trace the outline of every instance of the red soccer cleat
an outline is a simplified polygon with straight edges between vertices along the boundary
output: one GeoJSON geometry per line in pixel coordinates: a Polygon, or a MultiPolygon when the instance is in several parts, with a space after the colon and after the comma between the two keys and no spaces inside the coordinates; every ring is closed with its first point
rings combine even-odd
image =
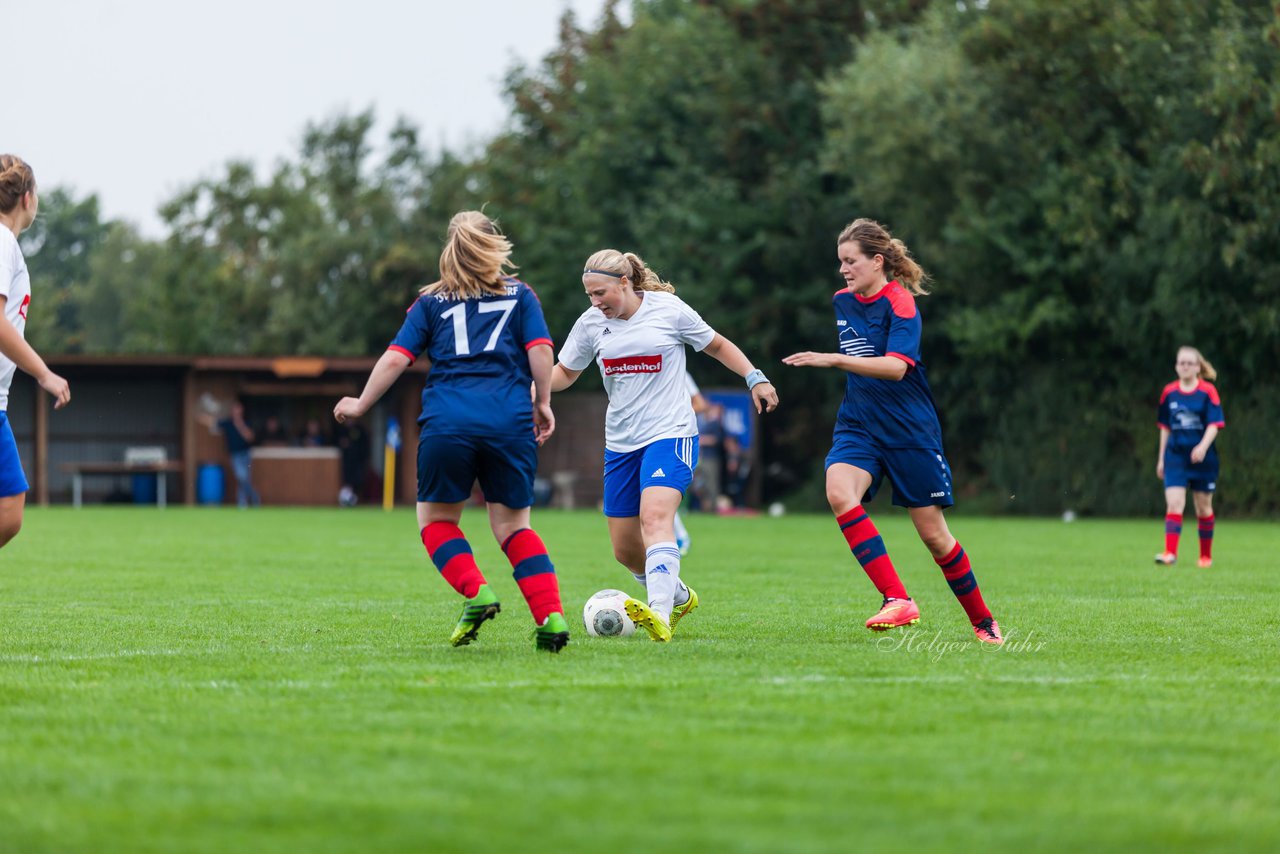
{"type": "Polygon", "coordinates": [[[910,599],[899,599],[886,597],[880,610],[866,622],[866,627],[873,631],[884,631],[893,628],[918,623],[920,619],[920,610],[914,601],[910,599]]]}
{"type": "Polygon", "coordinates": [[[978,639],[982,642],[995,645],[1002,645],[1004,641],[997,622],[992,618],[988,617],[980,621],[974,628],[975,633],[978,639]]]}
{"type": "Polygon", "coordinates": [[[1200,557],[1198,560],[1198,568],[1210,568],[1212,565],[1212,557],[1200,557]]]}

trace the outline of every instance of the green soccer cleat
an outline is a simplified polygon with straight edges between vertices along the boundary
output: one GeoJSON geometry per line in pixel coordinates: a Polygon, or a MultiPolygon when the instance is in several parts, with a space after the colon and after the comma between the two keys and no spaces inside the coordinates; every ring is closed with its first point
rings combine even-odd
{"type": "Polygon", "coordinates": [[[632,598],[627,598],[623,604],[627,614],[636,625],[647,633],[654,642],[667,642],[671,640],[672,632],[668,621],[661,615],[651,609],[645,602],[632,598]]]}
{"type": "Polygon", "coordinates": [[[670,617],[670,628],[673,633],[679,621],[685,616],[695,609],[699,607],[699,598],[696,592],[692,587],[685,585],[690,597],[685,603],[674,607],[670,617]]]}
{"type": "Polygon", "coordinates": [[[479,588],[475,596],[466,600],[460,619],[450,638],[450,643],[455,647],[468,645],[476,639],[480,626],[484,621],[494,618],[500,611],[500,604],[496,596],[489,588],[487,584],[483,584],[479,588]]]}
{"type": "Polygon", "coordinates": [[[553,612],[547,616],[543,623],[535,628],[535,650],[557,653],[567,645],[570,639],[568,625],[562,614],[558,612],[553,612]]]}

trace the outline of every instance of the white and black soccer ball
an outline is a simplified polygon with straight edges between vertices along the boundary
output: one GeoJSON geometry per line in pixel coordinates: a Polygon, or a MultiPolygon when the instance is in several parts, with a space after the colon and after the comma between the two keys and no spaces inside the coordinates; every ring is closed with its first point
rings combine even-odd
{"type": "Polygon", "coordinates": [[[624,592],[614,589],[606,589],[595,594],[584,604],[583,615],[584,625],[588,634],[597,637],[624,637],[633,634],[636,627],[625,611],[624,603],[628,597],[624,592]]]}

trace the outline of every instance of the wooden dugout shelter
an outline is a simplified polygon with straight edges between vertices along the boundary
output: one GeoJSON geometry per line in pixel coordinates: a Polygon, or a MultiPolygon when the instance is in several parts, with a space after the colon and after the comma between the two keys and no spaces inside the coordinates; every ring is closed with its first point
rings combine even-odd
{"type": "MultiPolygon", "coordinates": [[[[253,427],[262,428],[263,413],[291,412],[315,418],[332,431],[332,407],[341,396],[358,394],[377,358],[363,357],[86,356],[66,355],[46,359],[52,369],[70,381],[73,403],[55,412],[50,398],[24,373],[17,372],[10,392],[9,417],[31,488],[29,502],[42,505],[70,501],[75,470],[85,467],[105,476],[85,479],[85,499],[102,500],[133,471],[124,465],[126,450],[138,447],[163,448],[170,463],[166,474],[169,500],[194,505],[199,467],[214,462],[224,470],[224,503],[234,503],[235,491],[223,438],[200,422],[200,401],[205,394],[220,401],[243,398],[253,427]]],[[[600,498],[599,474],[603,448],[603,394],[589,393],[557,396],[558,433],[540,452],[540,471],[568,486],[570,493],[559,496],[560,503],[593,506],[600,498]]],[[[381,477],[387,420],[394,415],[400,421],[403,445],[397,460],[395,497],[400,504],[416,501],[417,418],[420,413],[425,365],[411,366],[362,423],[369,436],[368,464],[381,477]]],[[[290,467],[289,448],[254,462],[254,480],[267,503],[335,505],[337,488],[329,476],[317,475],[326,465],[305,462],[304,454],[290,467]],[[267,473],[289,487],[282,493],[262,479],[267,473]]]]}

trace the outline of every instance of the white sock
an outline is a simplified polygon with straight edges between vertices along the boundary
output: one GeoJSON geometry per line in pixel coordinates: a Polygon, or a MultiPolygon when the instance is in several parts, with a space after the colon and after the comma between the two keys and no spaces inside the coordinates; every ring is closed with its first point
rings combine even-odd
{"type": "Polygon", "coordinates": [[[687,603],[691,597],[687,586],[681,581],[677,580],[677,589],[674,598],[674,606],[678,607],[687,603]]]}
{"type": "Polygon", "coordinates": [[[674,604],[675,595],[679,585],[680,554],[675,542],[665,542],[655,544],[646,550],[646,585],[649,597],[648,604],[652,610],[669,620],[674,604]]]}
{"type": "Polygon", "coordinates": [[[637,575],[633,574],[634,579],[641,587],[645,587],[647,590],[647,580],[645,575],[637,575]]]}

